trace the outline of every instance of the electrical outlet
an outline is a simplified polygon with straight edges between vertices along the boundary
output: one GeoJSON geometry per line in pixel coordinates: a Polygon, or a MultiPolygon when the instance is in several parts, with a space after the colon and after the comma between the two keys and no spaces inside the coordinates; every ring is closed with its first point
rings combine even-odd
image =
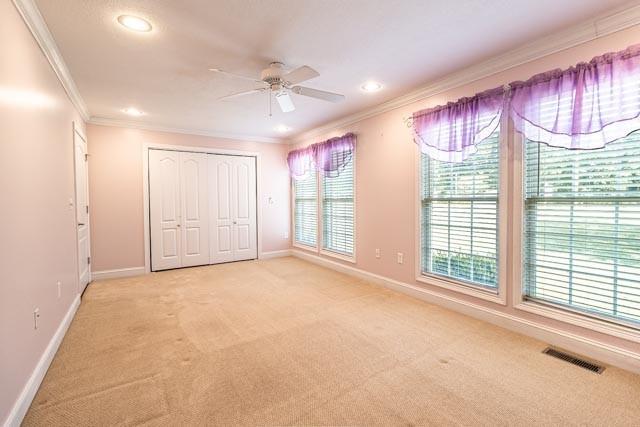
{"type": "Polygon", "coordinates": [[[290,232],[286,231],[284,233],[284,239],[289,239],[289,233],[290,232]]]}
{"type": "Polygon", "coordinates": [[[377,248],[375,250],[375,256],[378,260],[381,257],[380,250],[381,249],[377,248]]]}
{"type": "Polygon", "coordinates": [[[34,321],[34,329],[38,330],[39,316],[40,318],[39,308],[35,308],[34,313],[33,311],[34,321]]]}
{"type": "Polygon", "coordinates": [[[397,263],[399,264],[403,264],[403,253],[399,252],[397,254],[397,263]]]}
{"type": "Polygon", "coordinates": [[[62,284],[59,280],[57,283],[57,297],[60,298],[61,296],[61,290],[62,284]]]}

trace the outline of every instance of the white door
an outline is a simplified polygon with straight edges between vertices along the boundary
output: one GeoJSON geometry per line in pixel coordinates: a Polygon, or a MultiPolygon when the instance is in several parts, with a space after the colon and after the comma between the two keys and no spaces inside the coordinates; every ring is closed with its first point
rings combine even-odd
{"type": "Polygon", "coordinates": [[[244,157],[236,156],[233,160],[232,193],[234,219],[233,220],[233,241],[234,260],[245,260],[257,258],[256,201],[256,169],[254,157],[244,157]]]}
{"type": "Polygon", "coordinates": [[[181,152],[180,156],[181,206],[181,222],[179,226],[181,230],[181,266],[183,267],[208,264],[210,256],[209,251],[209,241],[208,196],[207,153],[201,153],[181,152]]]}
{"type": "Polygon", "coordinates": [[[74,153],[75,175],[75,198],[78,246],[79,291],[81,294],[91,280],[90,259],[90,249],[88,191],[88,153],[86,140],[78,132],[74,127],[74,153]]]}
{"type": "Polygon", "coordinates": [[[210,155],[209,164],[210,190],[210,246],[211,256],[210,263],[214,264],[225,262],[257,258],[256,213],[256,172],[255,157],[250,157],[219,155],[210,155]]]}
{"type": "Polygon", "coordinates": [[[181,245],[180,220],[181,209],[180,198],[180,181],[179,177],[180,153],[175,151],[149,150],[149,179],[150,221],[151,247],[151,267],[152,271],[181,267],[181,245]]]}
{"type": "Polygon", "coordinates": [[[210,263],[212,264],[233,261],[233,212],[232,191],[233,157],[220,155],[209,155],[210,210],[210,263]]]}

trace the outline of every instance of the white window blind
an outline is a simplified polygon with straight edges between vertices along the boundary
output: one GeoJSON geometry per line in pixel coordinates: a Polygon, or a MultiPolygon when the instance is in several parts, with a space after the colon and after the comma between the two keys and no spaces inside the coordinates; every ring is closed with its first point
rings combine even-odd
{"type": "Polygon", "coordinates": [[[640,322],[640,131],[600,149],[591,151],[571,151],[533,142],[526,142],[524,291],[526,299],[566,306],[572,309],[620,321],[640,322]]]}
{"type": "Polygon", "coordinates": [[[309,173],[304,179],[293,180],[294,186],[294,242],[308,246],[317,247],[317,180],[315,171],[309,173]]]}
{"type": "Polygon", "coordinates": [[[497,132],[479,145],[477,152],[461,163],[451,163],[436,161],[423,154],[421,166],[422,176],[422,220],[422,272],[441,275],[468,282],[493,289],[497,289],[497,220],[499,168],[499,137],[497,132]]]}
{"type": "Polygon", "coordinates": [[[323,249],[345,255],[350,256],[354,255],[354,160],[353,157],[337,177],[322,177],[323,192],[322,209],[323,213],[323,249]]]}

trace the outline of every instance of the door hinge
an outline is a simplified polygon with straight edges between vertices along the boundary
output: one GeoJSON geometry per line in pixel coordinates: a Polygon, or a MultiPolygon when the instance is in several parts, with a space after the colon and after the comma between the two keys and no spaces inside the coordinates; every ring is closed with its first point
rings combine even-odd
{"type": "Polygon", "coordinates": [[[89,213],[89,207],[90,206],[86,205],[86,213],[89,213]]]}
{"type": "Polygon", "coordinates": [[[90,266],[91,262],[91,257],[87,257],[87,264],[89,264],[90,266]]]}
{"type": "Polygon", "coordinates": [[[88,161],[89,154],[84,154],[84,158],[85,162],[88,161]]]}

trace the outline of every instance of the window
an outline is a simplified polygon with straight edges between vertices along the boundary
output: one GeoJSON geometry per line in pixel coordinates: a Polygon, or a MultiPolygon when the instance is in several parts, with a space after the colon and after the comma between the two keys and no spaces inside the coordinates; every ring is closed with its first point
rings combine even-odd
{"type": "Polygon", "coordinates": [[[421,196],[422,272],[440,275],[496,290],[498,285],[497,258],[498,237],[497,232],[499,173],[499,137],[496,133],[477,146],[479,151],[460,164],[436,161],[423,154],[421,166],[422,176],[421,196]]]}
{"type": "Polygon", "coordinates": [[[317,247],[317,180],[315,171],[309,173],[303,179],[293,180],[294,190],[294,242],[300,244],[313,247],[317,247]]]}
{"type": "Polygon", "coordinates": [[[322,177],[322,211],[323,215],[322,224],[323,232],[322,249],[351,257],[354,255],[354,159],[352,158],[337,177],[322,177]]]}
{"type": "Polygon", "coordinates": [[[525,149],[525,173],[524,282],[523,291],[525,300],[563,306],[578,311],[623,322],[640,322],[640,131],[600,149],[591,151],[570,151],[527,141],[525,149]]]}

